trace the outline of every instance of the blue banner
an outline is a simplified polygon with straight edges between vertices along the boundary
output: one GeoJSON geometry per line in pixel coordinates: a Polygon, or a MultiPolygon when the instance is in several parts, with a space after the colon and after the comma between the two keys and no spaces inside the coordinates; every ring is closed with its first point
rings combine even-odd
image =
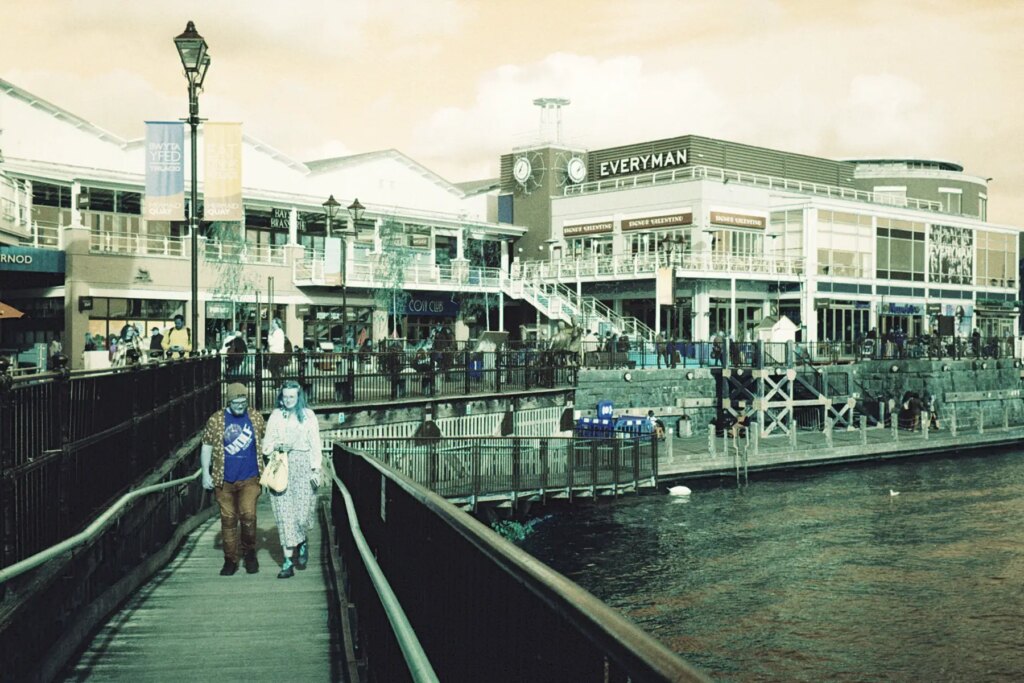
{"type": "Polygon", "coordinates": [[[0,271],[12,271],[65,274],[65,255],[64,251],[42,249],[30,247],[0,245],[0,271]]]}
{"type": "Polygon", "coordinates": [[[172,221],[184,221],[184,124],[180,122],[146,122],[146,188],[143,217],[147,220],[172,221]]]}

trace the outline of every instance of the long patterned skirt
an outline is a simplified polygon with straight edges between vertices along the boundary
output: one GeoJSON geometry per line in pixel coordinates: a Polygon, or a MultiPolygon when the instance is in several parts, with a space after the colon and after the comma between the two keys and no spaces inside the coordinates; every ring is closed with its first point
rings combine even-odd
{"type": "Polygon", "coordinates": [[[270,491],[272,508],[275,516],[282,548],[292,548],[306,540],[308,531],[313,527],[317,493],[311,482],[310,457],[312,452],[293,450],[288,454],[288,485],[284,492],[278,493],[270,491]]]}

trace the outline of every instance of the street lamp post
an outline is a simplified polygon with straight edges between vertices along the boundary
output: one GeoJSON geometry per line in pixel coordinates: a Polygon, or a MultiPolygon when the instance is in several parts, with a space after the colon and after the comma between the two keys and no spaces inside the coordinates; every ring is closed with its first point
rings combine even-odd
{"type": "Polygon", "coordinates": [[[357,198],[347,208],[350,224],[347,231],[342,236],[342,267],[343,289],[343,317],[344,322],[343,329],[345,332],[347,341],[347,325],[348,325],[347,312],[347,235],[355,235],[355,224],[362,216],[365,208],[357,198]]]}
{"type": "Polygon", "coordinates": [[[180,56],[188,84],[189,102],[189,116],[187,120],[190,126],[191,146],[191,188],[189,214],[189,227],[191,235],[191,329],[193,353],[198,349],[198,231],[197,204],[197,129],[200,120],[198,114],[198,94],[202,89],[203,83],[211,61],[207,50],[208,46],[205,40],[196,30],[193,22],[189,21],[184,32],[173,39],[180,56]]]}
{"type": "MultiPolygon", "coordinates": [[[[345,275],[346,265],[345,267],[346,257],[343,237],[341,258],[343,311],[342,318],[342,344],[347,343],[347,335],[345,330],[347,310],[347,284],[345,275]]],[[[341,205],[331,194],[327,200],[322,204],[326,217],[326,235],[329,239],[332,234],[332,223],[341,205]]]]}

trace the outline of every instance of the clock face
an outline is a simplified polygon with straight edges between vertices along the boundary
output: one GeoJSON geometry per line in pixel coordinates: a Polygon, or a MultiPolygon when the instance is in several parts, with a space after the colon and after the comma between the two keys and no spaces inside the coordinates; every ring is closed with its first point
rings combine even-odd
{"type": "Polygon", "coordinates": [[[585,162],[579,157],[573,157],[569,162],[567,168],[567,174],[570,180],[575,183],[582,182],[586,177],[587,171],[585,162]]]}
{"type": "Polygon", "coordinates": [[[529,160],[524,157],[521,157],[516,160],[513,169],[513,175],[515,180],[521,184],[523,184],[529,179],[532,169],[529,160]]]}

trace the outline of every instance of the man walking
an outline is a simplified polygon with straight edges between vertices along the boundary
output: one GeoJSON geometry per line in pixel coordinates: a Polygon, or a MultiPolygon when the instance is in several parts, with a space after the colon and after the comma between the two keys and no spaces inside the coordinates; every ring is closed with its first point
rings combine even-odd
{"type": "Polygon", "coordinates": [[[162,341],[162,346],[164,350],[170,358],[184,358],[187,353],[192,351],[191,330],[184,325],[184,317],[180,314],[174,316],[173,320],[174,326],[168,330],[162,341]]]}
{"type": "Polygon", "coordinates": [[[201,459],[203,488],[213,491],[220,508],[224,564],[220,572],[221,576],[231,576],[237,571],[240,557],[244,560],[246,572],[254,575],[259,569],[255,548],[256,536],[256,504],[261,491],[259,480],[263,467],[260,448],[265,431],[265,423],[259,412],[248,413],[247,392],[246,387],[238,382],[227,386],[227,408],[216,412],[208,419],[202,438],[201,459]]]}

